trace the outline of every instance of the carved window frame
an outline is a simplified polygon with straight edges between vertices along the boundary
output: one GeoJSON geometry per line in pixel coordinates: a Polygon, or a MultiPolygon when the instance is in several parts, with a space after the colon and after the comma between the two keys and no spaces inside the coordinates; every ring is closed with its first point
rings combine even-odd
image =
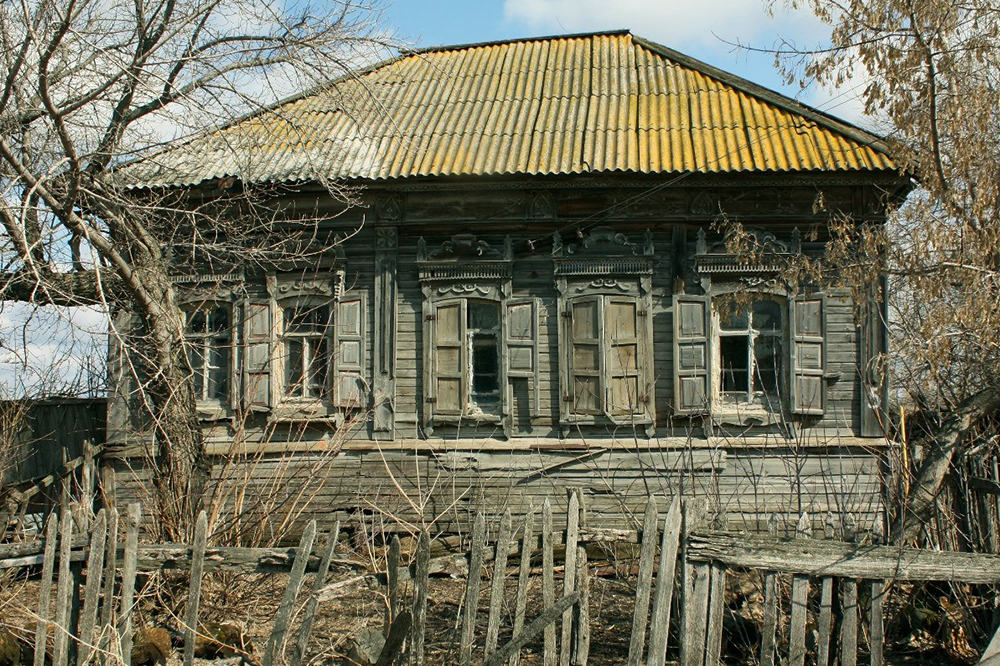
{"type": "Polygon", "coordinates": [[[574,242],[565,244],[557,232],[553,238],[553,258],[558,310],[560,314],[559,335],[559,374],[560,396],[559,420],[564,436],[568,436],[572,428],[583,425],[640,426],[650,438],[655,428],[655,394],[652,315],[652,281],[655,259],[651,232],[647,229],[640,242],[635,242],[627,235],[606,227],[598,227],[574,242]],[[634,314],[635,369],[628,373],[613,357],[616,345],[622,342],[608,327],[608,312],[616,305],[633,308],[634,314]],[[577,377],[584,374],[574,366],[574,353],[587,344],[597,351],[596,369],[586,369],[596,379],[599,387],[595,398],[600,403],[592,409],[577,408],[577,377]],[[574,307],[595,303],[597,337],[584,339],[574,337],[574,307]],[[622,409],[612,387],[618,375],[627,379],[634,374],[635,388],[628,391],[627,409],[622,409]]]}

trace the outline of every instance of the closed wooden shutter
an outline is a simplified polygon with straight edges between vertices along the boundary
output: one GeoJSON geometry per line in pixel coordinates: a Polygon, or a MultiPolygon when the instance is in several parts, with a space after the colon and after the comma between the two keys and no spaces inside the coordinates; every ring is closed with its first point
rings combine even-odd
{"type": "Polygon", "coordinates": [[[571,342],[569,346],[569,388],[572,403],[570,413],[581,415],[594,415],[603,413],[603,387],[602,374],[603,359],[601,337],[600,299],[596,298],[575,298],[569,305],[569,338],[571,342]]]}
{"type": "Polygon", "coordinates": [[[790,320],[791,360],[791,411],[796,414],[811,415],[823,415],[825,407],[825,341],[824,296],[818,295],[796,297],[791,302],[790,320]]]}
{"type": "MultiPolygon", "coordinates": [[[[530,415],[536,415],[539,408],[539,388],[537,348],[538,326],[538,309],[535,299],[513,300],[507,303],[504,330],[503,350],[506,355],[506,372],[508,380],[525,379],[531,386],[531,400],[530,415]]],[[[509,386],[507,392],[507,400],[508,410],[512,400],[509,386]]]]}
{"type": "Polygon", "coordinates": [[[464,302],[456,301],[437,305],[434,309],[430,327],[432,358],[430,394],[431,412],[444,415],[461,415],[465,407],[466,396],[468,395],[467,378],[467,369],[468,363],[466,346],[464,342],[464,302]]]}
{"type": "Polygon", "coordinates": [[[673,302],[674,344],[674,400],[675,412],[680,415],[692,415],[709,413],[711,395],[710,300],[707,296],[674,295],[673,302]]]}
{"type": "Polygon", "coordinates": [[[364,325],[364,301],[359,297],[348,296],[337,303],[335,316],[336,350],[334,361],[336,371],[335,400],[339,407],[359,407],[364,406],[365,389],[363,357],[364,353],[363,329],[364,325]]]}
{"type": "Polygon", "coordinates": [[[642,324],[639,320],[639,303],[634,299],[608,298],[605,303],[604,331],[606,354],[607,389],[606,410],[609,416],[619,416],[643,413],[645,404],[645,388],[640,381],[640,361],[641,347],[640,343],[642,324]]]}
{"type": "Polygon", "coordinates": [[[272,326],[271,321],[271,308],[268,302],[251,302],[246,303],[245,334],[245,345],[244,400],[246,408],[256,411],[268,410],[272,406],[271,365],[272,326]]]}

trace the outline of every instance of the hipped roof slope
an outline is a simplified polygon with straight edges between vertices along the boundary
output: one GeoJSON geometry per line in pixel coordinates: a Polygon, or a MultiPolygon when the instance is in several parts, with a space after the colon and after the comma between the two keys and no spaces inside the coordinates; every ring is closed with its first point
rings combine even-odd
{"type": "Polygon", "coordinates": [[[630,173],[864,171],[895,169],[880,138],[767,89],[624,31],[433,48],[411,52],[290,99],[224,127],[178,143],[125,168],[121,174],[133,187],[185,187],[232,176],[250,184],[336,179],[380,180],[421,177],[459,176],[630,173]]]}

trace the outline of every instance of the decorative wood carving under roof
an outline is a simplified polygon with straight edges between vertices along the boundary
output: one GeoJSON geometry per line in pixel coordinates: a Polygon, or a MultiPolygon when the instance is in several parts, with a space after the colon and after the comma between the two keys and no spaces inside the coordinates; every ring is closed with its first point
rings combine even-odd
{"type": "Polygon", "coordinates": [[[777,238],[773,232],[758,228],[746,227],[743,231],[748,237],[748,254],[744,256],[730,252],[727,238],[721,238],[712,244],[708,243],[707,235],[704,229],[699,229],[697,236],[695,263],[698,274],[755,274],[766,273],[771,274],[779,272],[787,258],[801,251],[800,235],[797,227],[793,232],[791,242],[786,242],[777,238]]]}
{"type": "Polygon", "coordinates": [[[580,234],[578,238],[572,242],[565,242],[557,231],[553,236],[553,260],[555,264],[555,273],[556,277],[579,276],[620,275],[625,274],[651,275],[653,271],[653,244],[651,231],[647,230],[642,238],[642,244],[634,242],[625,234],[608,227],[598,227],[585,234],[580,234]]]}
{"type": "Polygon", "coordinates": [[[513,250],[510,237],[505,237],[502,251],[473,234],[456,234],[450,239],[443,242],[440,247],[430,250],[422,236],[418,241],[417,258],[420,281],[463,280],[509,280],[512,276],[513,250]]]}

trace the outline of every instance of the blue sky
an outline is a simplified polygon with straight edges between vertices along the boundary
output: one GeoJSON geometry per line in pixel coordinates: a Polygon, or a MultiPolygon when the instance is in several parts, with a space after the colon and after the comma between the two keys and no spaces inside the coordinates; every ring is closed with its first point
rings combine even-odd
{"type": "Polygon", "coordinates": [[[761,48],[771,48],[783,39],[805,49],[821,44],[828,31],[809,11],[786,11],[779,1],[772,17],[766,10],[763,0],[386,0],[382,23],[398,32],[398,36],[414,46],[427,46],[481,42],[533,36],[623,29],[660,43],[855,123],[867,125],[861,115],[856,93],[864,87],[859,82],[850,82],[839,91],[809,89],[801,90],[798,84],[785,85],[776,69],[772,55],[750,52],[733,45],[740,44],[761,48]]]}

